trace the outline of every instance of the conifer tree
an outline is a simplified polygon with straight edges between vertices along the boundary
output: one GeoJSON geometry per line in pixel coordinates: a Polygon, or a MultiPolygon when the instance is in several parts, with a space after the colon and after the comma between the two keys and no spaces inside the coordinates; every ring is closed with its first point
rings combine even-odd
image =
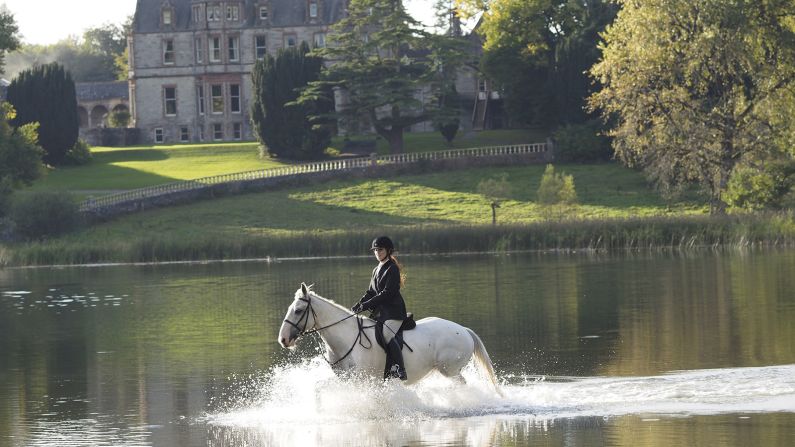
{"type": "Polygon", "coordinates": [[[12,127],[20,127],[29,123],[39,122],[38,143],[45,151],[44,162],[54,165],[62,164],[68,151],[75,145],[78,137],[79,120],[77,110],[75,86],[70,74],[60,64],[53,63],[32,68],[22,72],[12,81],[7,90],[7,99],[17,111],[17,115],[11,122],[12,127]]]}
{"type": "Polygon", "coordinates": [[[321,117],[333,108],[333,102],[328,99],[318,98],[318,100],[295,103],[299,95],[299,89],[318,79],[322,65],[322,59],[308,54],[310,49],[305,42],[300,47],[280,50],[276,57],[268,55],[256,64],[252,75],[255,95],[251,113],[253,127],[258,138],[270,155],[292,159],[311,159],[321,157],[330,143],[331,127],[327,119],[321,117]]]}

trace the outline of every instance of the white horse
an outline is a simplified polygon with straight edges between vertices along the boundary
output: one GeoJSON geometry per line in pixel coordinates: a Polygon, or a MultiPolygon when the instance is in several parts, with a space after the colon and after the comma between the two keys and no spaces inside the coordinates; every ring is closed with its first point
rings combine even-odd
{"type": "MultiPolygon", "coordinates": [[[[385,352],[375,341],[375,321],[358,315],[328,299],[321,297],[302,283],[288,309],[283,323],[279,331],[278,341],[284,348],[294,348],[299,337],[303,335],[317,332],[325,344],[327,360],[334,369],[363,372],[374,377],[381,377],[385,363],[385,352]]],[[[417,321],[416,328],[403,332],[403,338],[407,346],[403,350],[404,363],[408,377],[406,384],[415,383],[434,370],[461,383],[466,383],[460,372],[473,357],[482,372],[489,380],[498,394],[502,394],[500,390],[491,360],[481,340],[475,332],[454,322],[432,317],[417,321]]]]}

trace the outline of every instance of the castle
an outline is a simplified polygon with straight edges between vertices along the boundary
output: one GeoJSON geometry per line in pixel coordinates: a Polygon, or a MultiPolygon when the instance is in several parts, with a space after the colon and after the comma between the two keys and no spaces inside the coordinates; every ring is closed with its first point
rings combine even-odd
{"type": "MultiPolygon", "coordinates": [[[[325,46],[330,27],[346,15],[347,0],[138,0],[129,43],[129,104],[133,127],[140,129],[140,143],[164,143],[249,140],[254,138],[250,123],[249,109],[254,95],[251,76],[256,61],[283,48],[297,46],[303,41],[317,47],[325,46]]],[[[478,87],[484,85],[470,71],[469,75],[459,76],[458,91],[463,97],[471,96],[474,102],[473,120],[486,112],[478,108],[478,87]]],[[[412,130],[431,130],[430,123],[421,123],[412,130]]]]}

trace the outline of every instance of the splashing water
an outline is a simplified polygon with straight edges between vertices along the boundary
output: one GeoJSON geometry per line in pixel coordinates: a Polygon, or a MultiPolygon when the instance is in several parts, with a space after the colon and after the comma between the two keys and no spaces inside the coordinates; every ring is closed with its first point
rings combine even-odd
{"type": "Polygon", "coordinates": [[[604,377],[570,378],[509,376],[503,383],[504,398],[496,395],[471,364],[463,371],[468,385],[455,384],[439,375],[432,375],[416,384],[406,387],[396,383],[383,384],[356,377],[337,377],[320,357],[295,365],[274,367],[261,381],[247,384],[259,390],[252,397],[226,402],[224,409],[206,418],[211,443],[233,444],[302,445],[369,445],[400,444],[419,438],[432,444],[484,445],[478,443],[490,438],[496,423],[507,420],[530,420],[535,425],[542,425],[566,418],[595,417],[606,418],[633,414],[681,416],[735,413],[795,412],[795,365],[747,368],[683,371],[648,377],[604,377]]]}

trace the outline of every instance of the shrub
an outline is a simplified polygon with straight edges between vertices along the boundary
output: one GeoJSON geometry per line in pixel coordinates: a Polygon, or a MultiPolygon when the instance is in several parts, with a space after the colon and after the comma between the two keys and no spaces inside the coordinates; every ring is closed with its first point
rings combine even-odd
{"type": "Polygon", "coordinates": [[[109,117],[109,123],[111,127],[120,128],[126,128],[130,122],[131,118],[131,114],[126,110],[114,110],[109,117]]]}
{"type": "Polygon", "coordinates": [[[779,161],[768,163],[762,167],[742,166],[737,168],[730,179],[723,197],[731,209],[751,211],[769,209],[792,208],[793,187],[795,187],[795,161],[779,161]]]}
{"type": "Polygon", "coordinates": [[[70,194],[62,192],[39,192],[15,197],[11,206],[11,218],[15,223],[17,235],[21,238],[31,240],[60,235],[76,229],[80,225],[81,218],[77,202],[70,194]]]}
{"type": "Polygon", "coordinates": [[[542,204],[546,205],[561,204],[576,204],[577,198],[573,176],[555,172],[553,165],[548,164],[543,175],[537,194],[537,201],[542,204]]]}
{"type": "Polygon", "coordinates": [[[609,138],[601,134],[602,129],[598,121],[594,120],[581,124],[570,124],[560,127],[553,133],[556,155],[560,161],[569,162],[588,162],[609,160],[612,156],[612,151],[609,138]]]}
{"type": "Polygon", "coordinates": [[[87,164],[91,161],[92,157],[90,149],[88,145],[85,141],[78,139],[74,146],[67,152],[65,160],[66,164],[73,165],[83,165],[87,164]]]}

